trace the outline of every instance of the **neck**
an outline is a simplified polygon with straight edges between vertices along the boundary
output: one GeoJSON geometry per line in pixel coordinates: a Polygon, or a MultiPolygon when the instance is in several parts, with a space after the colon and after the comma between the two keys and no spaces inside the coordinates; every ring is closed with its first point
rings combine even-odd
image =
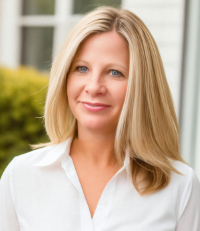
{"type": "Polygon", "coordinates": [[[91,131],[93,132],[89,131],[80,129],[78,131],[78,137],[74,139],[74,140],[71,147],[70,155],[77,158],[77,157],[82,161],[87,161],[87,163],[91,163],[92,165],[99,166],[103,166],[118,165],[114,152],[114,146],[115,132],[106,133],[102,133],[91,131]]]}

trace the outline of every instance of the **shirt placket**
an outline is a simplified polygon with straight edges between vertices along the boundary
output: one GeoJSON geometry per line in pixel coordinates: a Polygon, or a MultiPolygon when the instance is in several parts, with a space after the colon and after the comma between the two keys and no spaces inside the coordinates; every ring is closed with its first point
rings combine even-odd
{"type": "Polygon", "coordinates": [[[108,217],[111,206],[114,199],[114,195],[116,184],[117,178],[120,173],[125,170],[125,166],[123,166],[112,178],[108,183],[105,188],[101,196],[95,212],[93,219],[93,223],[94,231],[101,231],[103,228],[105,224],[108,217]]]}
{"type": "Polygon", "coordinates": [[[101,231],[103,228],[106,222],[114,197],[115,188],[117,177],[125,168],[125,166],[122,167],[112,178],[108,183],[105,188],[100,198],[96,209],[92,220],[88,205],[86,200],[77,174],[72,160],[70,156],[66,157],[62,162],[62,166],[65,171],[66,174],[72,183],[78,191],[80,196],[80,207],[81,227],[81,231],[101,231]]]}
{"type": "Polygon", "coordinates": [[[90,212],[88,206],[79,180],[72,160],[70,156],[67,157],[69,158],[65,158],[62,162],[62,166],[65,171],[66,174],[69,179],[78,191],[80,196],[80,209],[81,227],[81,231],[93,231],[93,224],[91,218],[90,212]]]}

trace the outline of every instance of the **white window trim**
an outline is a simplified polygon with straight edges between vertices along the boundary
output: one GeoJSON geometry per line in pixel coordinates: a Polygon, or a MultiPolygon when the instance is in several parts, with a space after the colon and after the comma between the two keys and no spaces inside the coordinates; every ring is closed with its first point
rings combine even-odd
{"type": "Polygon", "coordinates": [[[73,15],[73,0],[56,0],[55,13],[56,21],[56,25],[54,29],[53,48],[53,57],[54,59],[61,46],[66,38],[66,37],[69,32],[74,26],[79,21],[82,19],[83,15],[73,15]]]}
{"type": "Polygon", "coordinates": [[[1,37],[0,38],[0,64],[6,66],[13,68],[17,67],[20,63],[20,52],[21,48],[20,44],[21,38],[20,29],[18,26],[18,21],[21,10],[21,0],[1,0],[1,6],[0,33],[1,37]]]}

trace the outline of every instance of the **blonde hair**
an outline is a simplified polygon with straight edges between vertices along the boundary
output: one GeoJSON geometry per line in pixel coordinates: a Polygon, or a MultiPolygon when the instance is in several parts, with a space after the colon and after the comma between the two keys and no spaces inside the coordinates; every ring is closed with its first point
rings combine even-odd
{"type": "Polygon", "coordinates": [[[180,155],[179,144],[179,133],[178,124],[169,87],[166,78],[161,58],[156,44],[151,34],[143,22],[133,13],[124,9],[118,9],[111,7],[98,7],[83,18],[70,33],[57,57],[53,63],[50,76],[50,80],[45,109],[45,124],[46,130],[51,142],[45,145],[57,144],[74,135],[77,131],[77,127],[76,120],[71,111],[68,102],[66,89],[68,72],[74,56],[80,44],[90,35],[96,33],[109,32],[115,30],[124,38],[128,45],[130,55],[129,74],[128,85],[125,99],[117,127],[115,141],[115,150],[116,156],[119,162],[123,161],[125,151],[128,149],[133,183],[135,187],[141,195],[152,193],[165,187],[170,183],[170,171],[180,173],[171,165],[171,160],[178,160],[184,162],[180,155]]]}

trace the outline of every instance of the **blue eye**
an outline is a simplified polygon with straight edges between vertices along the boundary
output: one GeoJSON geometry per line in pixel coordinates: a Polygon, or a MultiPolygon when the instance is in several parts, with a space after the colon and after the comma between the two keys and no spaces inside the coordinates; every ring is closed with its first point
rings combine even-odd
{"type": "Polygon", "coordinates": [[[87,71],[87,67],[83,66],[78,66],[77,68],[80,72],[84,72],[83,73],[87,71]]]}
{"type": "Polygon", "coordinates": [[[115,70],[112,70],[112,74],[114,75],[118,75],[119,72],[115,70]]]}
{"type": "Polygon", "coordinates": [[[119,71],[113,70],[111,70],[113,76],[120,77],[122,75],[119,71]]]}

